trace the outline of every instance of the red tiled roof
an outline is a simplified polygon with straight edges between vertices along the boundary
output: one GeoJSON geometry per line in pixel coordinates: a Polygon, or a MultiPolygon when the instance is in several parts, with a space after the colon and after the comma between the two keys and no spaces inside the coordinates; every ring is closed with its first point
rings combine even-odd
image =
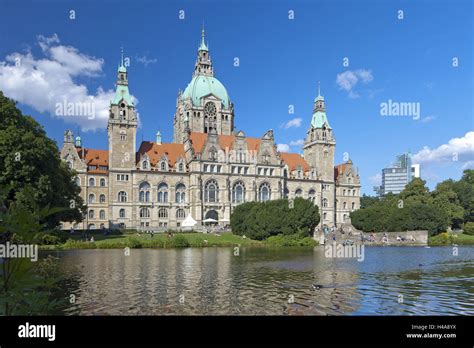
{"type": "MultiPolygon", "coordinates": [[[[207,139],[208,133],[191,132],[190,137],[194,150],[197,154],[201,152],[207,139]]],[[[221,149],[225,150],[226,148],[231,149],[235,140],[236,136],[234,135],[218,135],[218,139],[221,149]]],[[[260,145],[261,139],[257,138],[252,138],[246,137],[247,144],[248,150],[258,150],[260,145]]]]}
{"type": "Polygon", "coordinates": [[[153,142],[147,141],[143,141],[141,144],[137,154],[137,161],[145,153],[149,155],[151,165],[155,166],[162,157],[166,155],[168,159],[168,166],[173,167],[176,163],[180,157],[185,158],[184,146],[183,144],[171,143],[166,143],[158,144],[153,142]]]}
{"type": "Polygon", "coordinates": [[[334,168],[334,178],[337,180],[341,174],[342,175],[344,173],[346,169],[349,165],[348,163],[344,163],[342,164],[336,165],[334,168]]]}
{"type": "Polygon", "coordinates": [[[108,171],[100,169],[100,167],[108,167],[109,152],[106,150],[86,149],[88,148],[77,147],[76,149],[80,158],[84,159],[85,163],[88,167],[91,166],[96,166],[98,169],[87,171],[100,174],[101,173],[105,173],[108,171]]]}
{"type": "Polygon", "coordinates": [[[301,166],[301,167],[304,172],[308,171],[310,167],[303,157],[299,154],[295,153],[280,153],[280,155],[282,159],[288,166],[290,170],[291,171],[296,170],[297,166],[301,166]]]}

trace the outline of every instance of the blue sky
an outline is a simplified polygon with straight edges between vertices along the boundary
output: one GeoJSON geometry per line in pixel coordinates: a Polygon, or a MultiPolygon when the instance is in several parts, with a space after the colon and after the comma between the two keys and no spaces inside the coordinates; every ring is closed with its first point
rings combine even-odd
{"type": "Polygon", "coordinates": [[[328,118],[336,137],[336,163],[342,162],[346,151],[359,169],[364,193],[373,194],[372,187],[379,180],[381,169],[391,163],[397,154],[410,150],[421,167],[423,177],[430,186],[449,177],[459,179],[463,168],[474,168],[473,55],[473,7],[471,1],[389,1],[133,1],[44,1],[40,3],[3,0],[0,18],[0,90],[19,101],[19,107],[43,124],[48,134],[61,145],[64,130],[70,128],[76,133],[80,129],[85,147],[107,149],[106,120],[98,115],[95,120],[73,117],[60,118],[54,115],[53,101],[60,99],[82,100],[94,96],[106,114],[106,104],[114,87],[121,45],[130,59],[129,76],[131,94],[136,98],[141,124],[137,139],[153,140],[158,129],[166,142],[172,141],[172,121],[178,89],[184,89],[191,78],[203,21],[216,76],[226,87],[235,107],[235,125],[249,136],[261,137],[271,127],[281,149],[301,153],[300,144],[311,121],[312,106],[319,80],[325,97],[328,118]],[[380,104],[390,101],[420,103],[420,116],[382,116],[380,104]],[[294,114],[289,114],[289,105],[294,105],[294,114]],[[344,58],[348,58],[350,66],[343,66],[344,58]],[[294,11],[294,19],[289,18],[289,11],[294,11]],[[184,11],[184,19],[179,18],[180,10],[184,11]],[[76,19],[70,19],[72,9],[76,19]],[[240,65],[234,66],[236,56],[240,65]]]}

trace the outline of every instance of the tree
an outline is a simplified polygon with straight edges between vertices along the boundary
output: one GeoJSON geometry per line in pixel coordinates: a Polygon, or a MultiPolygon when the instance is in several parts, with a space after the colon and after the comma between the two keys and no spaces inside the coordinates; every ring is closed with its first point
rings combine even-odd
{"type": "Polygon", "coordinates": [[[460,204],[464,210],[464,222],[474,222],[474,170],[470,169],[471,170],[465,170],[462,177],[459,181],[454,183],[453,189],[456,193],[460,204]]]}
{"type": "Polygon", "coordinates": [[[367,208],[379,202],[381,198],[373,196],[369,196],[364,194],[360,199],[360,208],[362,209],[367,208]]]}
{"type": "Polygon", "coordinates": [[[15,102],[8,98],[6,98],[0,90],[0,187],[6,188],[2,194],[5,208],[7,208],[14,202],[22,205],[33,211],[38,207],[46,206],[67,208],[45,217],[45,221],[49,227],[57,226],[60,221],[81,221],[86,208],[79,194],[81,189],[73,182],[75,174],[59,159],[59,151],[54,141],[48,138],[43,128],[31,116],[24,116],[16,106],[15,102]]]}
{"type": "Polygon", "coordinates": [[[451,178],[438,184],[432,194],[433,196],[433,203],[447,213],[450,225],[454,228],[460,228],[464,220],[464,209],[460,203],[455,189],[456,183],[451,178]]]}
{"type": "Polygon", "coordinates": [[[284,199],[276,200],[265,202],[250,202],[241,204],[235,208],[231,216],[231,226],[234,233],[240,235],[245,235],[250,238],[260,240],[280,234],[287,235],[299,233],[303,236],[311,236],[320,219],[318,207],[308,200],[301,198],[296,198],[293,203],[293,207],[290,208],[288,200],[284,199]]]}

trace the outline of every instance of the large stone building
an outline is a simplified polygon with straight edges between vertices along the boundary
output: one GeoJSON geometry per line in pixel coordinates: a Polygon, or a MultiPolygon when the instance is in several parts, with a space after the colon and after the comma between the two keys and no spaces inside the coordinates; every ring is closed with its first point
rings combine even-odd
{"type": "MultiPolygon", "coordinates": [[[[137,117],[134,102],[130,95],[128,71],[122,62],[117,72],[116,93],[111,103],[108,124],[108,150],[96,150],[84,147],[79,136],[75,140],[71,131],[66,131],[60,157],[77,172],[77,181],[88,208],[84,221],[74,225],[79,229],[92,229],[113,227],[132,228],[177,228],[189,214],[201,225],[204,219],[213,218],[223,225],[228,224],[233,209],[242,202],[299,197],[309,199],[320,207],[321,225],[331,227],[347,222],[351,211],[359,208],[360,184],[358,173],[350,160],[342,164],[334,165],[335,137],[326,115],[325,100],[320,94],[314,99],[313,115],[307,132],[302,154],[278,152],[271,129],[259,138],[247,137],[243,131],[234,130],[234,107],[223,84],[214,77],[214,70],[203,32],[192,79],[184,91],[178,94],[173,122],[174,130],[174,143],[162,143],[159,131],[155,141],[142,141],[137,151],[136,147],[137,117]]],[[[67,223],[63,227],[68,229],[71,225],[67,223]]]]}

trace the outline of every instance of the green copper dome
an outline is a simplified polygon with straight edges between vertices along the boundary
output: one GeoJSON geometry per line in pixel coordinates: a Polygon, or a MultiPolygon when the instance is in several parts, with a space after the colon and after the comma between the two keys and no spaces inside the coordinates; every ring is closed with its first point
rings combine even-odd
{"type": "Polygon", "coordinates": [[[220,99],[222,103],[224,108],[228,108],[230,104],[230,99],[226,89],[220,81],[213,77],[209,76],[199,75],[195,75],[192,79],[188,85],[183,93],[182,98],[184,99],[191,98],[193,105],[197,106],[201,106],[201,98],[211,94],[220,99]]]}
{"type": "Polygon", "coordinates": [[[331,129],[325,112],[323,111],[317,111],[313,113],[312,121],[311,122],[311,126],[314,128],[321,128],[325,125],[326,128],[331,129]]]}
{"type": "Polygon", "coordinates": [[[111,104],[118,105],[119,103],[122,99],[126,101],[126,102],[129,106],[133,106],[134,104],[129,92],[128,86],[124,85],[117,85],[115,94],[114,98],[111,102],[111,104]]]}

